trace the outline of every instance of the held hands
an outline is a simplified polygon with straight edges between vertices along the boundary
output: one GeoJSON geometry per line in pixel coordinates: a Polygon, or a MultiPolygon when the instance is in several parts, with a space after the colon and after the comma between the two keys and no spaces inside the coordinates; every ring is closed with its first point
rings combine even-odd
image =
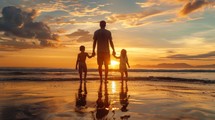
{"type": "Polygon", "coordinates": [[[92,52],[92,57],[96,56],[95,55],[95,51],[92,52]]]}
{"type": "Polygon", "coordinates": [[[112,53],[113,56],[116,56],[116,52],[114,50],[112,53]]]}

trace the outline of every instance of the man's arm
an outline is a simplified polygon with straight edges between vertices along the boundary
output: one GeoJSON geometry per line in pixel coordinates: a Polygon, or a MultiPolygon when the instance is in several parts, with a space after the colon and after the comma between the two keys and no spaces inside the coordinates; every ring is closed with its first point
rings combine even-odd
{"type": "Polygon", "coordinates": [[[116,53],[114,47],[114,45],[112,39],[111,32],[110,35],[110,44],[113,51],[114,52],[112,53],[115,57],[116,53]]]}
{"type": "Polygon", "coordinates": [[[91,53],[95,54],[96,43],[97,43],[95,39],[94,38],[93,47],[93,52],[91,53]]]}
{"type": "Polygon", "coordinates": [[[97,42],[97,40],[95,34],[94,32],[94,34],[93,41],[94,39],[93,43],[93,47],[92,56],[95,56],[95,50],[97,42]]]}
{"type": "Polygon", "coordinates": [[[92,53],[91,57],[87,52],[87,57],[90,58],[94,57],[92,53]]]}
{"type": "Polygon", "coordinates": [[[120,59],[120,56],[113,55],[116,59],[120,59]]]}

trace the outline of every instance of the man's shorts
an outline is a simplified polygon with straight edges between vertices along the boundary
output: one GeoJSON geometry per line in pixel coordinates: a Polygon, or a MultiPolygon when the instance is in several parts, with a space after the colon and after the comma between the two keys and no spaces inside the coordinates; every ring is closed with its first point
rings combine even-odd
{"type": "Polygon", "coordinates": [[[104,65],[102,64],[106,65],[109,65],[110,63],[110,53],[106,52],[101,52],[103,53],[97,53],[97,64],[100,65],[104,65]]]}

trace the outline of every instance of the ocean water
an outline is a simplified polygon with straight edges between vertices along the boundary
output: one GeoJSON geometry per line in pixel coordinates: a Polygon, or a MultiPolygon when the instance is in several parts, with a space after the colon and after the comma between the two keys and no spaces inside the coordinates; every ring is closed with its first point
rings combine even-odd
{"type": "Polygon", "coordinates": [[[129,70],[129,78],[128,82],[122,82],[118,80],[120,75],[120,73],[115,70],[110,71],[109,81],[104,83],[100,83],[97,70],[91,68],[88,73],[89,82],[83,83],[79,82],[78,74],[77,70],[69,69],[31,68],[0,68],[0,120],[103,120],[142,120],[144,117],[144,120],[215,120],[215,93],[214,74],[215,70],[211,69],[195,69],[191,70],[185,69],[135,69],[129,70]],[[194,84],[197,81],[207,81],[211,81],[212,84],[194,84]],[[170,82],[176,78],[179,82],[170,82]],[[185,81],[190,81],[189,83],[183,82],[185,81]],[[160,77],[160,79],[156,79],[156,77],[160,77]],[[155,79],[157,81],[149,81],[155,79]]]}
{"type": "MultiPolygon", "coordinates": [[[[78,71],[74,69],[54,68],[0,68],[0,81],[17,80],[41,81],[46,80],[51,80],[49,81],[56,80],[63,80],[61,81],[69,80],[67,81],[74,80],[79,80],[79,78],[78,71]]],[[[193,79],[197,80],[206,81],[215,81],[215,69],[130,69],[129,71],[128,69],[129,79],[132,80],[141,80],[147,78],[161,77],[164,78],[168,77],[169,78],[173,78],[188,79],[192,81],[193,79]]],[[[99,79],[98,73],[96,69],[89,69],[88,72],[87,79],[93,80],[98,79],[99,79]]],[[[120,79],[120,73],[116,70],[110,70],[109,75],[109,79],[120,79]]]]}

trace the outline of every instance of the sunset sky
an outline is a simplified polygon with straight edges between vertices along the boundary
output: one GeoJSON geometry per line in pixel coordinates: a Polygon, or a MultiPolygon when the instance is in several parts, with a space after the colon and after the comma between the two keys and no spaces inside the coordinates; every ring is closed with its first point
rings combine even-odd
{"type": "MultiPolygon", "coordinates": [[[[92,37],[95,30],[99,29],[99,21],[103,20],[107,20],[107,29],[111,31],[117,55],[119,55],[121,49],[126,49],[131,67],[136,68],[142,65],[154,65],[162,63],[186,63],[192,65],[200,65],[215,64],[215,0],[0,0],[0,67],[46,67],[69,68],[74,68],[80,45],[84,45],[87,51],[91,54],[93,41],[92,37]]],[[[88,68],[96,68],[96,57],[87,60],[88,68]]]]}

